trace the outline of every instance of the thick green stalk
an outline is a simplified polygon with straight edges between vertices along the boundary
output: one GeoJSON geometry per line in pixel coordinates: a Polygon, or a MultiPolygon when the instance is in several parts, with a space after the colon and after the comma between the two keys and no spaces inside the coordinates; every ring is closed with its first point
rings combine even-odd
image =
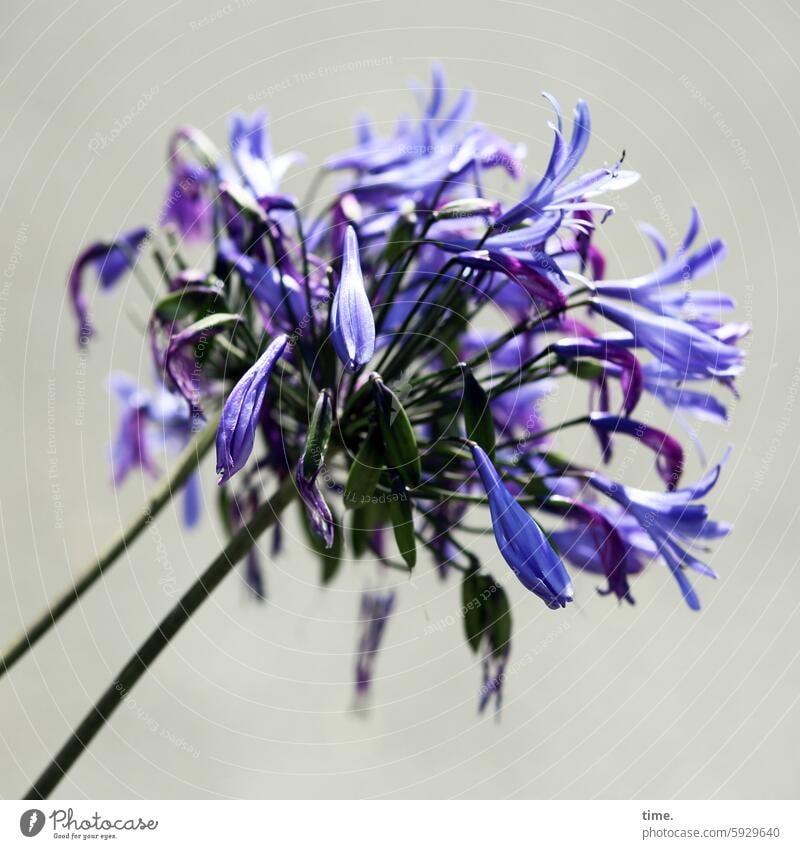
{"type": "Polygon", "coordinates": [[[215,415],[198,435],[187,447],[178,460],[172,474],[160,484],[141,513],[105,551],[76,577],[71,586],[66,589],[25,630],[7,649],[0,660],[0,678],[37,643],[127,549],[151,523],[161,510],[184,484],[214,443],[219,418],[215,415]]]}
{"type": "Polygon", "coordinates": [[[276,521],[281,511],[290,503],[297,491],[293,476],[288,476],[272,497],[259,508],[249,523],[236,533],[225,547],[181,598],[123,668],[25,795],[25,799],[45,799],[49,796],[130,691],[182,627],[254,544],[257,538],[276,521]]]}

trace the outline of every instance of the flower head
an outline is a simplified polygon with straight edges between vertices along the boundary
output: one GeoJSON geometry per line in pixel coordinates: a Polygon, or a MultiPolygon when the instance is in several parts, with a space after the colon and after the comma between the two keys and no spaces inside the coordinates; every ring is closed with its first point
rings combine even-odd
{"type": "MultiPolygon", "coordinates": [[[[281,180],[297,155],[273,153],[265,114],[233,115],[225,151],[193,127],[179,127],[168,146],[171,184],[160,224],[205,244],[190,265],[180,251],[153,251],[159,270],[148,330],[157,373],[164,383],[161,397],[126,389],[114,453],[114,476],[119,480],[138,467],[154,474],[160,438],[184,446],[202,413],[223,406],[216,437],[218,479],[237,481],[219,494],[224,507],[239,509],[226,525],[231,534],[262,507],[262,487],[278,481],[282,498],[296,497],[326,585],[350,558],[370,557],[376,568],[412,569],[427,549],[447,580],[460,573],[480,602],[464,616],[466,639],[485,664],[480,708],[500,703],[511,642],[511,606],[472,546],[466,511],[486,490],[497,547],[521,584],[555,610],[574,598],[565,564],[604,576],[601,594],[632,602],[631,579],[652,559],[667,562],[691,607],[699,604],[688,573],[714,574],[694,551],[729,530],[700,503],[720,469],[693,488],[680,485],[685,448],[645,418],[638,401],[647,391],[700,443],[683,416],[726,422],[729,410],[707,389],[711,382],[732,389],[745,360],[738,343],[750,328],[725,317],[735,301],[724,293],[695,287],[725,256],[721,238],[700,242],[700,215],[692,209],[686,234],[673,251],[653,228],[643,228],[657,250],[653,266],[631,279],[607,280],[606,255],[597,238],[613,208],[600,196],[630,186],[639,176],[616,164],[585,169],[591,130],[588,104],[578,100],[571,129],[566,129],[558,102],[545,95],[555,114],[550,157],[531,166],[541,176],[507,203],[486,178],[499,168],[518,181],[525,148],[471,120],[472,93],[450,93],[438,65],[415,120],[401,115],[394,133],[383,138],[366,117],[357,120],[355,146],[326,160],[322,176],[336,172],[322,204],[316,178],[303,205],[282,191],[281,180]],[[594,462],[608,461],[618,440],[635,439],[652,452],[666,493],[633,489],[571,459],[562,431],[579,427],[598,438],[594,462]],[[588,410],[575,417],[569,402],[581,381],[588,389],[588,410]]],[[[147,233],[144,228],[86,248],[72,268],[70,291],[83,341],[91,332],[83,281],[87,269],[95,271],[103,289],[112,288],[132,265],[147,233]]],[[[364,593],[356,675],[358,693],[366,693],[395,597],[394,591],[364,593]]],[[[248,555],[245,577],[257,597],[265,592],[256,549],[248,555]]],[[[185,514],[197,515],[201,498],[193,476],[186,485],[185,514]]],[[[273,557],[280,551],[280,525],[275,528],[273,557]]]]}

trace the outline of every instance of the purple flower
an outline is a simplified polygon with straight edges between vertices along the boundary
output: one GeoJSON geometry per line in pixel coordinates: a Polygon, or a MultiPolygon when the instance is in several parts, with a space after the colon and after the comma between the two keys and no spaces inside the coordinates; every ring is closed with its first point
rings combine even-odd
{"type": "Polygon", "coordinates": [[[670,316],[659,315],[655,316],[639,312],[632,312],[601,301],[594,301],[592,306],[594,310],[609,320],[628,331],[633,345],[647,349],[660,361],[674,370],[678,379],[717,377],[731,377],[740,373],[743,367],[744,353],[732,345],[727,344],[686,322],[670,316]]]}
{"type": "Polygon", "coordinates": [[[239,252],[230,239],[223,239],[218,246],[219,256],[237,270],[259,304],[266,304],[265,319],[285,327],[292,323],[292,315],[295,321],[302,317],[307,309],[305,295],[301,285],[294,276],[282,272],[278,266],[265,263],[239,252]]]}
{"type": "Polygon", "coordinates": [[[476,127],[461,141],[425,145],[431,148],[431,155],[418,158],[384,171],[366,176],[353,187],[353,192],[359,200],[378,202],[396,201],[398,197],[411,197],[424,203],[431,199],[438,188],[446,182],[457,184],[465,178],[468,172],[477,172],[487,168],[501,167],[513,178],[517,178],[521,172],[520,158],[522,152],[494,134],[476,127]]]}
{"type": "MultiPolygon", "coordinates": [[[[154,394],[141,391],[134,380],[123,374],[112,374],[109,381],[110,387],[121,403],[122,411],[119,428],[113,444],[111,457],[113,478],[115,485],[121,484],[133,468],[141,467],[155,477],[158,471],[152,455],[155,450],[165,448],[174,455],[183,450],[190,440],[193,432],[191,409],[183,398],[166,390],[163,386],[154,394]]],[[[183,494],[183,523],[190,529],[198,523],[201,511],[199,474],[194,471],[186,481],[183,494]]]]}
{"type": "Polygon", "coordinates": [[[394,591],[367,591],[362,594],[360,613],[361,632],[358,641],[356,660],[356,693],[360,698],[366,696],[373,678],[376,659],[389,617],[393,608],[396,595],[394,591]]]}
{"type": "Polygon", "coordinates": [[[657,554],[655,547],[635,518],[619,508],[615,512],[610,508],[604,508],[572,502],[567,509],[566,515],[569,525],[552,533],[551,539],[565,559],[577,568],[593,573],[604,575],[608,583],[607,589],[597,589],[601,595],[614,594],[618,599],[627,601],[632,604],[634,600],[630,592],[628,576],[641,572],[648,561],[657,554]]]}
{"type": "Polygon", "coordinates": [[[529,298],[540,308],[550,311],[561,310],[566,303],[564,293],[569,285],[563,273],[556,263],[544,252],[535,250],[528,253],[505,251],[492,251],[483,250],[459,254],[459,260],[467,267],[491,271],[500,271],[521,287],[529,298]]]}
{"type": "Polygon", "coordinates": [[[331,310],[331,324],[333,345],[338,356],[347,371],[354,372],[369,362],[374,354],[375,344],[375,326],[373,312],[364,287],[364,282],[359,257],[359,249],[356,235],[353,227],[348,227],[346,234],[342,267],[339,284],[334,295],[331,310]]]}
{"type": "Polygon", "coordinates": [[[497,220],[497,225],[509,228],[529,217],[536,218],[545,212],[545,208],[553,203],[556,191],[577,165],[585,152],[590,138],[591,126],[588,105],[582,100],[578,100],[575,110],[572,136],[567,147],[564,142],[561,110],[557,101],[550,95],[544,94],[555,109],[558,127],[554,127],[554,142],[549,162],[541,179],[520,203],[516,204],[497,220]]]}
{"type": "Polygon", "coordinates": [[[658,363],[649,363],[644,366],[644,388],[670,409],[682,410],[702,420],[723,424],[727,421],[727,410],[719,400],[709,393],[689,388],[669,369],[658,363]]]}
{"type": "Polygon", "coordinates": [[[329,170],[353,169],[364,174],[378,174],[396,169],[415,160],[429,161],[436,152],[442,150],[448,141],[452,150],[452,137],[466,126],[466,122],[472,107],[473,95],[467,89],[460,93],[449,113],[441,114],[445,104],[446,94],[446,81],[442,68],[436,64],[433,69],[433,83],[430,98],[425,106],[421,120],[415,124],[406,117],[401,117],[393,136],[386,139],[376,138],[366,116],[361,116],[356,124],[357,144],[355,148],[330,158],[327,162],[329,170]]]}
{"type": "MultiPolygon", "coordinates": [[[[163,371],[166,378],[190,404],[193,411],[199,411],[201,398],[206,389],[207,381],[200,364],[209,340],[232,324],[239,321],[240,316],[232,314],[219,314],[202,319],[170,336],[163,359],[163,371]]],[[[151,336],[153,344],[156,336],[151,336]]],[[[155,329],[151,329],[151,333],[155,333],[155,329]]],[[[157,365],[160,358],[156,357],[157,365]]]]}
{"type": "Polygon", "coordinates": [[[560,559],[533,518],[520,506],[502,482],[496,470],[486,454],[477,444],[472,444],[472,452],[475,464],[488,497],[495,537],[502,555],[523,585],[542,599],[549,608],[556,609],[563,607],[573,599],[573,591],[569,577],[560,559]]]}
{"type": "Polygon", "coordinates": [[[120,485],[134,468],[142,468],[155,478],[159,472],[152,457],[146,431],[148,398],[131,383],[119,378],[112,378],[111,386],[121,403],[122,409],[118,430],[113,444],[111,456],[113,481],[115,485],[120,485]]]}
{"type": "Polygon", "coordinates": [[[283,354],[288,341],[286,335],[280,335],[270,344],[264,353],[237,383],[224,404],[216,440],[216,467],[220,484],[224,483],[244,466],[253,448],[256,429],[270,376],[277,361],[283,354]]]}
{"type": "Polygon", "coordinates": [[[298,465],[295,476],[299,494],[305,509],[312,531],[322,539],[326,548],[331,548],[334,541],[334,521],[330,508],[325,500],[318,481],[318,474],[314,474],[309,480],[303,475],[303,465],[302,460],[298,465]]]}
{"type": "Polygon", "coordinates": [[[539,444],[547,438],[535,436],[546,427],[542,413],[543,400],[557,388],[554,380],[544,379],[511,389],[492,399],[492,412],[493,418],[500,433],[508,432],[520,436],[520,445],[526,447],[535,444],[539,444]]]}
{"type": "Polygon", "coordinates": [[[267,114],[260,109],[250,117],[240,113],[235,113],[231,116],[230,129],[230,147],[233,160],[246,186],[258,200],[267,199],[273,204],[279,192],[280,181],[291,166],[304,158],[300,154],[290,153],[277,156],[273,155],[267,123],[267,114]]]}
{"type": "Polygon", "coordinates": [[[545,215],[528,225],[506,231],[501,227],[498,232],[485,237],[485,227],[481,227],[480,231],[476,230],[471,222],[467,230],[463,221],[458,219],[451,221],[445,220],[437,222],[429,231],[429,237],[433,240],[445,251],[459,253],[463,251],[473,251],[483,248],[493,253],[506,250],[526,252],[536,248],[542,249],[549,238],[557,233],[566,222],[564,212],[553,212],[545,215]]]}
{"type": "Polygon", "coordinates": [[[687,288],[688,281],[701,277],[713,270],[724,258],[727,249],[721,239],[716,239],[690,255],[686,253],[694,238],[695,228],[691,226],[681,249],[670,259],[665,258],[660,267],[651,273],[631,280],[597,282],[592,286],[597,295],[609,298],[622,299],[643,307],[657,314],[669,315],[679,318],[685,313],[717,315],[721,311],[732,309],[735,305],[734,299],[724,293],[687,288]]]}
{"type": "Polygon", "coordinates": [[[206,188],[211,182],[211,177],[208,171],[195,163],[186,162],[176,155],[171,160],[172,178],[168,186],[167,195],[161,214],[161,225],[172,224],[186,241],[208,241],[212,235],[213,213],[213,203],[207,195],[206,188]]]}
{"type": "Polygon", "coordinates": [[[516,180],[520,176],[523,148],[513,145],[482,127],[469,125],[465,122],[472,105],[472,94],[466,90],[460,93],[448,114],[443,112],[446,96],[444,73],[437,66],[434,70],[432,93],[419,122],[401,120],[393,137],[386,139],[376,138],[368,124],[363,120],[358,123],[358,143],[355,148],[328,160],[328,168],[334,170],[348,168],[356,170],[361,175],[351,190],[359,199],[376,204],[397,204],[398,200],[407,197],[422,201],[430,200],[439,187],[448,182],[456,187],[472,178],[477,189],[481,169],[501,167],[516,180]]]}
{"type": "Polygon", "coordinates": [[[199,473],[196,471],[190,474],[184,486],[183,513],[183,523],[188,529],[196,526],[200,518],[201,512],[201,487],[199,473]]]}
{"type": "Polygon", "coordinates": [[[656,453],[656,467],[659,475],[669,489],[674,489],[680,479],[684,464],[684,452],[677,440],[660,430],[629,418],[606,413],[595,412],[590,415],[590,423],[601,439],[604,450],[605,459],[609,461],[611,454],[610,435],[620,433],[634,437],[656,453]]]}
{"type": "Polygon", "coordinates": [[[618,373],[624,401],[623,402],[624,410],[629,414],[634,410],[641,396],[643,388],[643,377],[642,366],[634,355],[613,340],[577,338],[566,338],[554,343],[549,348],[564,361],[588,358],[610,363],[618,368],[618,373]]]}
{"type": "Polygon", "coordinates": [[[655,545],[656,551],[665,561],[676,579],[691,610],[699,610],[700,602],[685,573],[686,567],[715,579],[716,573],[687,549],[703,540],[720,538],[730,532],[729,524],[709,520],[707,506],[695,503],[710,491],[718,479],[724,459],[712,469],[694,486],[681,488],[665,493],[650,492],[621,485],[597,473],[589,475],[589,483],[596,490],[619,504],[629,515],[633,516],[655,545]]]}
{"type": "Polygon", "coordinates": [[[78,344],[85,344],[94,333],[89,317],[89,308],[83,289],[83,280],[86,269],[90,266],[97,273],[102,290],[107,291],[113,288],[131,267],[149,233],[148,228],[137,228],[121,235],[113,242],[97,242],[88,246],[78,257],[72,267],[69,278],[69,292],[79,324],[78,344]]]}

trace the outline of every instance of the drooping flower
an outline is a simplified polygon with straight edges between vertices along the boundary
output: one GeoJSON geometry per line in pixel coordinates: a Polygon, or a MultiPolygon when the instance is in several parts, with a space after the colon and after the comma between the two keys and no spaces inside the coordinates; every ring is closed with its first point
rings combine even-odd
{"type": "Polygon", "coordinates": [[[330,392],[324,390],[319,393],[306,435],[306,440],[303,452],[297,465],[295,480],[312,532],[322,539],[326,548],[332,548],[334,541],[335,526],[332,513],[323,495],[318,479],[325,466],[325,457],[332,428],[334,414],[330,392]]]}
{"type": "Polygon", "coordinates": [[[334,541],[334,520],[330,509],[320,488],[317,473],[308,480],[303,473],[302,462],[297,467],[295,478],[299,495],[304,506],[312,531],[323,540],[326,548],[331,548],[334,541]]]}
{"type": "MultiPolygon", "coordinates": [[[[182,451],[192,438],[193,426],[190,407],[182,397],[169,391],[162,385],[154,393],[142,391],[133,379],[124,374],[114,373],[109,380],[110,388],[119,400],[122,410],[117,434],[111,451],[112,475],[115,485],[120,485],[134,468],[140,467],[156,478],[159,470],[152,456],[158,450],[164,449],[173,454],[182,451]]],[[[201,510],[199,472],[194,471],[183,486],[183,523],[188,528],[194,527],[199,521],[201,510]]]]}
{"type": "Polygon", "coordinates": [[[563,273],[556,263],[544,251],[534,250],[525,253],[519,252],[481,250],[459,254],[459,260],[467,267],[491,271],[499,270],[516,285],[520,286],[528,297],[537,307],[549,311],[556,311],[562,309],[566,303],[565,293],[569,285],[563,273]]]}
{"type": "Polygon", "coordinates": [[[223,408],[216,440],[216,466],[220,485],[228,480],[244,466],[253,448],[256,429],[270,376],[277,361],[284,353],[288,340],[284,334],[272,341],[261,356],[239,381],[229,395],[223,408]]]}
{"type": "Polygon", "coordinates": [[[477,471],[488,497],[494,533],[501,553],[508,564],[524,586],[542,599],[549,608],[557,610],[573,600],[572,584],[562,562],[535,521],[518,503],[503,483],[486,453],[476,444],[472,444],[472,452],[477,471]]]}
{"type": "MultiPolygon", "coordinates": [[[[478,709],[481,714],[493,698],[497,715],[502,707],[503,687],[506,668],[511,650],[511,607],[505,590],[488,574],[465,579],[465,588],[470,585],[476,590],[481,590],[479,597],[480,601],[479,611],[481,631],[478,636],[478,647],[482,652],[483,679],[481,684],[478,709]]],[[[474,596],[464,606],[477,600],[474,596]]]]}
{"type": "Polygon", "coordinates": [[[692,382],[677,379],[673,371],[657,362],[651,362],[644,366],[644,388],[671,411],[675,420],[687,434],[694,445],[703,465],[707,464],[702,444],[698,435],[687,420],[686,415],[704,421],[720,424],[724,424],[728,419],[728,412],[726,406],[712,394],[692,387],[692,382]]]}
{"type": "Polygon", "coordinates": [[[686,568],[716,579],[716,573],[687,549],[703,540],[715,539],[728,535],[731,526],[726,523],[710,520],[707,507],[696,502],[705,497],[715,484],[726,458],[719,462],[695,485],[661,493],[647,491],[621,485],[596,472],[590,474],[588,479],[591,487],[616,502],[635,518],[654,543],[657,554],[664,559],[678,583],[687,603],[692,610],[700,610],[700,602],[686,574],[686,568]]]}
{"type": "Polygon", "coordinates": [[[368,363],[374,354],[375,344],[375,324],[372,308],[366,293],[359,257],[358,241],[354,229],[348,226],[345,238],[345,245],[340,279],[333,298],[331,309],[331,321],[332,339],[335,351],[347,371],[354,372],[368,363]]]}
{"type": "MultiPolygon", "coordinates": [[[[162,368],[164,378],[170,386],[175,388],[189,403],[193,412],[199,412],[201,398],[205,391],[208,383],[202,365],[210,340],[219,333],[240,321],[240,315],[220,313],[206,317],[176,332],[172,332],[163,355],[155,354],[156,365],[162,368]]],[[[158,328],[151,328],[151,342],[155,345],[158,328]]]]}
{"type": "Polygon", "coordinates": [[[669,489],[674,489],[680,479],[684,464],[684,452],[679,442],[661,430],[629,418],[606,413],[595,412],[590,414],[590,422],[596,433],[600,436],[606,460],[610,459],[611,451],[610,436],[617,433],[632,436],[656,453],[656,467],[659,475],[669,489]]]}
{"type": "Polygon", "coordinates": [[[74,263],[69,276],[69,291],[73,306],[79,325],[78,338],[79,344],[85,344],[94,333],[89,317],[89,307],[83,288],[85,271],[90,267],[97,273],[102,291],[108,291],[115,287],[126,271],[132,267],[141,248],[149,233],[149,229],[141,227],[122,234],[116,240],[108,242],[97,242],[87,246],[74,263]]]}
{"type": "Polygon", "coordinates": [[[551,539],[565,559],[578,569],[605,576],[608,588],[597,590],[602,595],[613,593],[618,599],[634,604],[627,577],[641,572],[647,562],[656,555],[656,548],[634,516],[630,515],[620,508],[615,511],[612,506],[587,505],[570,501],[565,514],[568,521],[567,526],[552,532],[551,539]]]}
{"type": "Polygon", "coordinates": [[[360,634],[357,646],[355,680],[357,697],[364,698],[367,694],[374,676],[374,667],[387,624],[395,602],[396,595],[394,591],[367,591],[362,594],[360,612],[360,634]]]}
{"type": "Polygon", "coordinates": [[[641,364],[634,354],[614,340],[603,339],[566,338],[552,344],[549,349],[564,361],[580,360],[586,358],[606,362],[618,367],[620,384],[623,395],[623,407],[627,414],[632,413],[639,401],[643,390],[643,373],[641,364]]]}
{"type": "Polygon", "coordinates": [[[499,712],[502,706],[503,686],[508,658],[508,652],[505,647],[495,648],[489,638],[485,649],[482,662],[483,676],[480,692],[478,710],[482,714],[493,697],[495,701],[495,710],[499,712]]]}

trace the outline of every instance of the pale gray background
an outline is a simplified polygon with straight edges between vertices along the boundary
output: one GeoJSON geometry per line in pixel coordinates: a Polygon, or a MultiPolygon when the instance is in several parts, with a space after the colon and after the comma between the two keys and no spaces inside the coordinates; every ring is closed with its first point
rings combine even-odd
{"type": "MultiPolygon", "coordinates": [[[[411,77],[425,79],[432,59],[444,60],[453,86],[477,89],[479,119],[529,146],[531,176],[544,163],[550,140],[542,88],[554,92],[569,113],[578,95],[592,105],[595,133],[585,167],[614,160],[622,147],[644,181],[625,195],[602,237],[615,274],[639,274],[652,261],[632,222],[650,219],[676,243],[693,201],[703,211],[707,234],[726,237],[731,255],[711,283],[736,293],[740,317],[756,326],[731,428],[703,430],[711,458],[735,442],[735,452],[711,501],[716,516],[736,522],[736,532],[712,557],[721,580],[697,582],[705,607],[698,616],[687,610],[665,568],[655,567],[634,584],[635,609],[595,596],[593,579],[577,579],[578,603],[556,615],[509,581],[517,628],[502,722],[475,716],[480,670],[450,617],[458,608],[457,584],[441,586],[424,559],[413,582],[404,582],[380,664],[373,709],[364,716],[350,710],[357,591],[377,580],[372,564],[360,564],[326,592],[316,587],[316,567],[298,540],[268,574],[271,602],[258,608],[235,576],[225,583],[101,733],[58,792],[64,797],[367,797],[797,797],[798,728],[797,410],[800,385],[797,186],[800,156],[800,16],[790,3],[588,2],[359,2],[330,6],[306,2],[6,2],[0,39],[2,243],[0,247],[0,346],[3,442],[0,569],[0,636],[5,643],[133,513],[150,483],[135,479],[117,494],[110,488],[106,453],[116,414],[103,385],[109,364],[148,376],[147,353],[128,315],[144,316],[148,305],[134,283],[93,309],[102,334],[83,361],[76,352],[64,284],[68,263],[88,239],[154,218],[166,183],[163,160],[168,130],[180,122],[194,123],[224,144],[225,116],[233,107],[270,109],[276,149],[303,149],[310,160],[286,185],[299,194],[320,158],[350,142],[355,111],[366,106],[387,131],[394,115],[415,105],[404,87],[411,77]],[[97,134],[110,136],[118,121],[126,128],[96,153],[88,147],[97,134]]],[[[182,534],[171,511],[0,687],[0,793],[20,795],[130,653],[213,553],[222,535],[213,514],[196,533],[182,534]]],[[[651,483],[650,458],[635,452],[626,480],[651,483]]],[[[203,469],[211,493],[213,468],[203,469]]]]}

